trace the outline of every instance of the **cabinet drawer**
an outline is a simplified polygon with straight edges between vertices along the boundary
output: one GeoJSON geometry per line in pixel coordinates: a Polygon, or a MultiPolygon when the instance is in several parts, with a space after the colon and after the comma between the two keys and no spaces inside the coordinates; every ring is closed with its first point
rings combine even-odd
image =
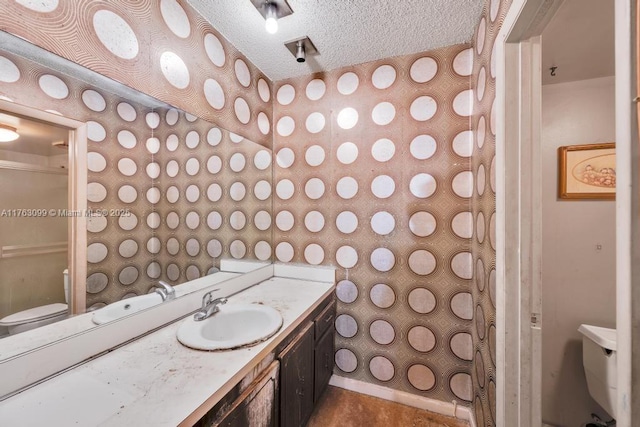
{"type": "Polygon", "coordinates": [[[315,318],[315,341],[319,340],[328,329],[333,326],[335,318],[336,310],[336,305],[334,300],[315,318]]]}

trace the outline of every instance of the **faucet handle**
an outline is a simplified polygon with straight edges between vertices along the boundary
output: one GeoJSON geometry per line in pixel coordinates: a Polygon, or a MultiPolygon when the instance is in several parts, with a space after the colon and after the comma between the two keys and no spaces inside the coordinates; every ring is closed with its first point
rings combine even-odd
{"type": "Polygon", "coordinates": [[[212,303],[214,300],[212,293],[218,291],[219,289],[220,288],[216,288],[204,294],[202,300],[202,306],[205,307],[212,303]]]}
{"type": "Polygon", "coordinates": [[[228,301],[229,300],[225,297],[219,297],[221,298],[217,298],[210,303],[213,305],[223,305],[227,303],[228,301]]]}
{"type": "Polygon", "coordinates": [[[161,296],[163,301],[175,299],[175,288],[163,281],[159,281],[155,291],[157,293],[161,296]]]}

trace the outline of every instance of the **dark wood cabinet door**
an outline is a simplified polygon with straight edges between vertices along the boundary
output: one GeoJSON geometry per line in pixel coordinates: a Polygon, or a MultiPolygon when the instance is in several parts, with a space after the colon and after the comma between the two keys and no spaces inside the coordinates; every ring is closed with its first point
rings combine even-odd
{"type": "Polygon", "coordinates": [[[316,344],[315,357],[314,403],[316,403],[326,388],[328,384],[333,371],[334,363],[334,332],[333,328],[329,328],[316,344]]]}
{"type": "Polygon", "coordinates": [[[314,398],[314,345],[313,324],[312,322],[304,329],[288,347],[284,349],[280,356],[281,365],[280,386],[280,427],[300,427],[306,424],[313,410],[314,398]]]}
{"type": "Polygon", "coordinates": [[[250,385],[234,403],[230,411],[225,414],[222,419],[218,420],[211,424],[214,427],[277,427],[276,397],[279,365],[276,360],[263,374],[250,385]]]}

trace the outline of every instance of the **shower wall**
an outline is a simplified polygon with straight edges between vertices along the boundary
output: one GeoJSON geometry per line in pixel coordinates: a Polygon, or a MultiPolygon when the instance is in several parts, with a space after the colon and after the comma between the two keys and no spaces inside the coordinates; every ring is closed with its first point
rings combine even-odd
{"type": "Polygon", "coordinates": [[[7,257],[3,249],[0,259],[0,318],[32,307],[64,301],[63,272],[67,265],[67,222],[66,218],[46,216],[42,217],[15,216],[11,213],[11,209],[65,209],[67,205],[67,174],[15,170],[0,168],[0,248],[9,249],[14,245],[33,253],[25,246],[42,245],[53,245],[48,248],[59,248],[58,253],[34,254],[12,257],[7,257]]]}

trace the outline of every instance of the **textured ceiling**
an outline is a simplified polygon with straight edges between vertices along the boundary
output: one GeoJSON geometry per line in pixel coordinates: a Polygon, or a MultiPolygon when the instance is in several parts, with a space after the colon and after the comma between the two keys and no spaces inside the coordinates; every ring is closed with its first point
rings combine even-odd
{"type": "Polygon", "coordinates": [[[615,75],[614,8],[614,2],[599,0],[566,0],[542,34],[542,60],[543,84],[551,84],[595,78],[615,75]],[[551,76],[549,68],[557,65],[556,76],[551,76]]]}
{"type": "Polygon", "coordinates": [[[265,31],[263,18],[249,0],[188,0],[202,15],[271,80],[275,81],[320,71],[324,71],[389,57],[414,53],[465,42],[470,42],[482,10],[483,0],[404,0],[400,1],[364,0],[287,0],[294,13],[279,20],[279,32],[273,35],[265,31]],[[299,64],[283,43],[308,35],[321,54],[308,58],[306,63],[299,64]]]}

